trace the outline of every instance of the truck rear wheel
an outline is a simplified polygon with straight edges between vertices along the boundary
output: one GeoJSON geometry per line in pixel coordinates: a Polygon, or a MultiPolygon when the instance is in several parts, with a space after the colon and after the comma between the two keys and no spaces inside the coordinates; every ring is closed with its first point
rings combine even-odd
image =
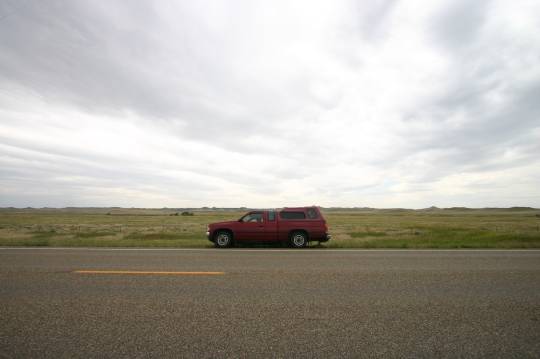
{"type": "Polygon", "coordinates": [[[232,244],[232,236],[230,232],[226,231],[221,231],[217,232],[214,239],[214,243],[216,247],[221,248],[226,248],[231,246],[232,244]]]}
{"type": "Polygon", "coordinates": [[[290,243],[291,247],[296,248],[301,248],[306,247],[308,243],[307,236],[305,232],[298,231],[291,233],[290,239],[290,243]]]}

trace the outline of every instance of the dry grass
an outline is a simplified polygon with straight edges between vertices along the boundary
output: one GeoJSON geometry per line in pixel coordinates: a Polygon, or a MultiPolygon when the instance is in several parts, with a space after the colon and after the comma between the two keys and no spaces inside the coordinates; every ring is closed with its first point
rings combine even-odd
{"type": "MultiPolygon", "coordinates": [[[[458,210],[413,211],[409,210],[326,210],[325,215],[334,239],[322,246],[333,248],[540,248],[540,211],[523,209],[513,210],[458,210]]],[[[70,246],[151,247],[210,247],[211,243],[205,239],[205,230],[208,223],[239,218],[243,212],[231,211],[195,211],[193,216],[175,216],[172,210],[113,209],[31,210],[0,210],[0,246],[70,246]]]]}

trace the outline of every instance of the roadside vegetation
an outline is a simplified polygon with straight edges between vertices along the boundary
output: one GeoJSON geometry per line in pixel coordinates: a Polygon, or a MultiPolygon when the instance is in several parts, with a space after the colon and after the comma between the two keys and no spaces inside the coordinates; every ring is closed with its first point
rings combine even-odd
{"type": "MultiPolygon", "coordinates": [[[[324,210],[333,240],[320,246],[313,242],[311,247],[333,248],[540,248],[540,210],[525,208],[503,209],[457,209],[405,210],[376,210],[368,209],[346,210],[324,210]]],[[[125,247],[169,247],[202,248],[213,246],[205,237],[207,223],[239,218],[245,212],[225,210],[190,211],[188,215],[171,210],[115,209],[1,209],[0,214],[0,246],[125,247]]]]}

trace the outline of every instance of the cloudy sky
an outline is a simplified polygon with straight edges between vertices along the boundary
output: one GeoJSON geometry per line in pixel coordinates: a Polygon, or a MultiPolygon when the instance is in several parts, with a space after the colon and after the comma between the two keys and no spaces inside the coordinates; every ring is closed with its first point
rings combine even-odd
{"type": "Polygon", "coordinates": [[[142,1],[0,0],[0,206],[107,206],[146,207],[231,206],[266,207],[296,205],[398,207],[419,208],[431,206],[540,206],[540,1],[513,1],[392,1],[142,1]]]}

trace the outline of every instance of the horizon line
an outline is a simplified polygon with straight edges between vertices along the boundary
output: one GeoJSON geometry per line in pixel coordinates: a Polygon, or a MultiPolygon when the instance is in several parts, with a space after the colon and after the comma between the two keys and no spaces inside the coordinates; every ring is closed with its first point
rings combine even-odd
{"type": "MultiPolygon", "coordinates": [[[[130,207],[108,206],[104,207],[100,206],[78,206],[50,207],[46,206],[42,207],[35,207],[29,206],[23,207],[5,206],[0,208],[0,210],[48,210],[79,209],[128,210],[255,210],[266,209],[287,208],[289,207],[247,207],[243,206],[239,207],[220,207],[214,206],[210,207],[206,206],[198,207],[130,207]]],[[[320,208],[329,210],[338,209],[363,210],[454,210],[465,209],[470,210],[503,209],[540,210],[540,208],[528,206],[491,207],[471,207],[459,206],[443,207],[433,206],[421,208],[394,207],[344,206],[333,206],[329,207],[323,206],[315,206],[320,208]]],[[[308,208],[312,206],[304,206],[308,208]]]]}

